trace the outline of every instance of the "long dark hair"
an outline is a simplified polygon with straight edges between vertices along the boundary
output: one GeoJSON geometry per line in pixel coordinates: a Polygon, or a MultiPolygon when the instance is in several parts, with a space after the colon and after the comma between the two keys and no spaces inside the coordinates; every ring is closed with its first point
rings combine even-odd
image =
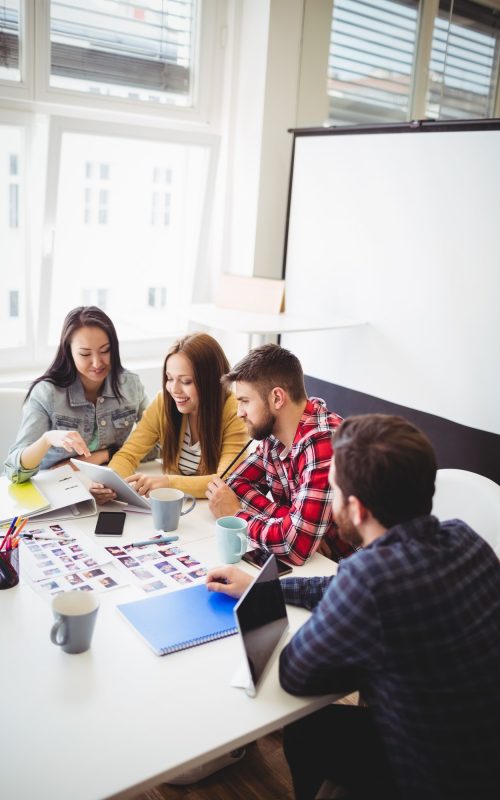
{"type": "Polygon", "coordinates": [[[194,383],[199,395],[198,426],[201,454],[199,474],[210,474],[216,472],[222,448],[222,418],[223,408],[228,395],[228,389],[221,384],[221,378],[229,369],[229,363],[219,343],[207,333],[194,333],[181,338],[169,350],[164,362],[162,381],[166,420],[165,435],[162,447],[164,473],[176,466],[179,448],[179,440],[183,414],[179,412],[173,399],[166,387],[166,374],[168,358],[173,354],[182,353],[189,359],[193,369],[194,383]]]}
{"type": "Polygon", "coordinates": [[[110,346],[111,362],[111,383],[114,394],[119,400],[123,399],[119,384],[119,379],[123,369],[120,358],[118,340],[115,328],[111,320],[102,310],[95,306],[80,306],[69,312],[64,321],[59,344],[54,360],[45,373],[33,381],[27,394],[27,399],[35,385],[40,382],[46,380],[59,387],[67,387],[74,383],[77,373],[71,350],[71,342],[74,334],[83,327],[99,327],[108,337],[110,346]]]}

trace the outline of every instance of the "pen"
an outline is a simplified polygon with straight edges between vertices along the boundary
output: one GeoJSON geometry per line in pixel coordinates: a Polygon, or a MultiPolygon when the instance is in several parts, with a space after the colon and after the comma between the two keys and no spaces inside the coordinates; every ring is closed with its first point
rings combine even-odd
{"type": "Polygon", "coordinates": [[[252,443],[253,439],[250,439],[241,450],[230,463],[219,477],[222,480],[225,476],[240,457],[249,446],[252,443]]]}
{"type": "Polygon", "coordinates": [[[139,547],[152,544],[165,544],[173,542],[178,540],[180,536],[175,535],[171,536],[161,536],[146,540],[136,542],[132,543],[132,547],[139,547]]]}

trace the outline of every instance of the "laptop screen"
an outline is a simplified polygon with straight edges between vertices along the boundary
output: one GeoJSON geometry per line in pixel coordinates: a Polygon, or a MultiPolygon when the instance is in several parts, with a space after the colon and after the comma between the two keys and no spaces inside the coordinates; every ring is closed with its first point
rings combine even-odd
{"type": "Polygon", "coordinates": [[[288,628],[288,621],[285,603],[277,569],[275,556],[271,555],[256,578],[235,606],[234,611],[242,639],[251,679],[251,685],[246,687],[249,694],[254,694],[263,676],[277,646],[288,628]]]}

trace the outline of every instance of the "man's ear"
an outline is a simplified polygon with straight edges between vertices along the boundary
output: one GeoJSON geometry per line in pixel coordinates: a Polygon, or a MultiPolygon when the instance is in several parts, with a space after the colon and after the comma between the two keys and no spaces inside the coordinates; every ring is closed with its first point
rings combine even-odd
{"type": "Polygon", "coordinates": [[[369,513],[367,509],[359,499],[353,495],[350,495],[347,500],[347,507],[350,520],[357,528],[365,522],[369,513]]]}
{"type": "Polygon", "coordinates": [[[274,387],[269,394],[269,401],[272,409],[277,410],[281,409],[285,405],[286,399],[286,392],[280,387],[274,387]]]}

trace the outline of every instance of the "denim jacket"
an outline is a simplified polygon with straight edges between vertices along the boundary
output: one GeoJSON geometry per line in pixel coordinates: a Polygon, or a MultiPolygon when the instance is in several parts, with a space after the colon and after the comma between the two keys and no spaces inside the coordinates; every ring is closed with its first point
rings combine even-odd
{"type": "Polygon", "coordinates": [[[106,379],[102,391],[95,405],[87,400],[79,377],[67,388],[59,387],[45,380],[35,385],[24,407],[22,421],[15,443],[10,448],[5,465],[5,473],[12,482],[19,483],[29,480],[40,469],[47,469],[70,457],[78,457],[77,452],[69,453],[63,448],[51,447],[38,467],[30,470],[22,468],[20,455],[26,447],[36,441],[47,431],[57,429],[77,430],[88,445],[92,439],[96,422],[98,433],[98,449],[104,449],[112,445],[121,447],[141,416],[148,403],[144,388],[138,375],[125,370],[120,376],[120,388],[124,400],[119,400],[113,393],[110,374],[106,379]]]}

